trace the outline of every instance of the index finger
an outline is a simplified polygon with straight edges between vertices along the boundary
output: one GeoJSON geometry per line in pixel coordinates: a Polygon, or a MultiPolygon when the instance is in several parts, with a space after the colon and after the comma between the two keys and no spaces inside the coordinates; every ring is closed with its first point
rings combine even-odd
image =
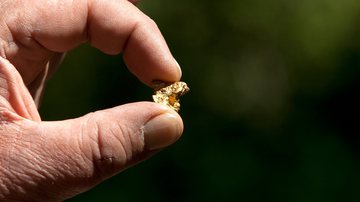
{"type": "MultiPolygon", "coordinates": [[[[132,3],[127,0],[88,0],[86,5],[82,4],[84,0],[68,1],[71,8],[49,8],[57,10],[48,13],[57,23],[47,23],[41,20],[37,22],[41,31],[35,34],[37,41],[46,47],[54,51],[66,51],[74,47],[82,41],[86,40],[93,46],[108,54],[114,54],[123,53],[124,60],[130,71],[136,75],[139,79],[151,87],[154,80],[160,80],[166,82],[172,82],[180,80],[181,76],[181,71],[178,64],[172,55],[162,35],[154,21],[144,14],[132,3]],[[77,2],[77,4],[71,3],[72,2],[77,2]]],[[[62,0],[62,6],[66,4],[66,2],[62,0]]],[[[48,15],[43,13],[41,16],[48,15]]]]}
{"type": "Polygon", "coordinates": [[[147,84],[152,86],[152,81],[157,80],[172,82],[180,80],[181,74],[180,67],[172,55],[162,35],[154,21],[144,14],[128,1],[118,1],[94,1],[89,8],[89,15],[88,19],[89,23],[88,31],[90,38],[90,43],[94,46],[107,53],[112,54],[123,52],[124,59],[130,71],[136,75],[141,80],[147,84]]]}

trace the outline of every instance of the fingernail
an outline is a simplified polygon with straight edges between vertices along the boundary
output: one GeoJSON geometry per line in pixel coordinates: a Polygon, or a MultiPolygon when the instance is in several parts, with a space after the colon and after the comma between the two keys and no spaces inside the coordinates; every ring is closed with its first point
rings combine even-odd
{"type": "Polygon", "coordinates": [[[174,59],[179,71],[180,79],[182,76],[182,71],[180,66],[178,62],[174,59]]]}
{"type": "Polygon", "coordinates": [[[163,148],[168,146],[174,143],[181,136],[182,130],[182,126],[180,122],[179,124],[179,119],[173,114],[169,113],[165,113],[155,117],[146,123],[143,129],[144,134],[145,146],[147,149],[151,150],[155,150],[163,148]]]}
{"type": "Polygon", "coordinates": [[[153,80],[152,83],[152,87],[156,90],[158,90],[170,84],[160,80],[153,80]]]}

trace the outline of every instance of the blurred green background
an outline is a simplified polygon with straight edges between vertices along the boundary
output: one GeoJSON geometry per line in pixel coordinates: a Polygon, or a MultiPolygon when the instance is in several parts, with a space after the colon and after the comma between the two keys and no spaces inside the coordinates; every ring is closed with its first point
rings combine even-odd
{"type": "MultiPolygon", "coordinates": [[[[182,115],[185,126],[183,138],[174,145],[147,161],[123,172],[93,189],[67,201],[157,201],[256,201],[297,202],[338,201],[360,201],[360,166],[359,162],[360,146],[359,102],[360,72],[360,2],[356,0],[229,0],[225,1],[213,0],[143,0],[138,7],[157,22],[171,49],[183,69],[183,78],[190,86],[191,92],[182,98],[182,115]]],[[[44,120],[57,120],[75,117],[97,110],[135,101],[150,100],[152,91],[128,72],[120,56],[108,56],[85,45],[69,53],[62,67],[50,82],[41,110],[44,120]]]]}

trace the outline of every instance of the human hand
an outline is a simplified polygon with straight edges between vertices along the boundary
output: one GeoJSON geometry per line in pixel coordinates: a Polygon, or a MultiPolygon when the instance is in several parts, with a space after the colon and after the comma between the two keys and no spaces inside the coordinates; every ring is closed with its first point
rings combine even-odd
{"type": "Polygon", "coordinates": [[[110,109],[91,113],[76,119],[53,122],[41,121],[35,102],[39,102],[46,79],[52,74],[61,58],[62,53],[72,49],[82,43],[88,43],[106,53],[111,54],[123,53],[124,60],[128,67],[141,81],[150,86],[155,79],[169,82],[178,81],[181,76],[180,68],[171,54],[155,23],[127,0],[10,0],[0,0],[0,151],[0,201],[60,201],[87,190],[124,169],[145,159],[157,151],[175,142],[181,135],[183,128],[182,120],[177,113],[166,107],[154,103],[144,102],[127,104],[110,109]]]}

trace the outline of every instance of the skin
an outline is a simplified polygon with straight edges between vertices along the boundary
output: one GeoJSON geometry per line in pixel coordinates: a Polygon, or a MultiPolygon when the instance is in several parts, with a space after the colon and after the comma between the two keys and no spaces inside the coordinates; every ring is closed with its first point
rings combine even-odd
{"type": "Polygon", "coordinates": [[[114,0],[0,0],[0,146],[0,201],[60,201],[86,191],[102,181],[135,164],[149,157],[160,149],[173,143],[180,137],[183,129],[182,121],[178,114],[166,107],[153,103],[146,102],[132,103],[101,111],[94,112],[75,119],[52,122],[41,121],[37,108],[46,81],[56,69],[64,53],[83,43],[88,43],[107,54],[117,54],[122,53],[129,70],[147,85],[152,86],[152,82],[160,80],[167,82],[180,81],[181,71],[176,61],[171,54],[162,36],[155,23],[135,6],[136,1],[114,0]],[[148,124],[156,118],[157,124],[148,124]],[[147,126],[152,125],[151,130],[147,126]]]}

